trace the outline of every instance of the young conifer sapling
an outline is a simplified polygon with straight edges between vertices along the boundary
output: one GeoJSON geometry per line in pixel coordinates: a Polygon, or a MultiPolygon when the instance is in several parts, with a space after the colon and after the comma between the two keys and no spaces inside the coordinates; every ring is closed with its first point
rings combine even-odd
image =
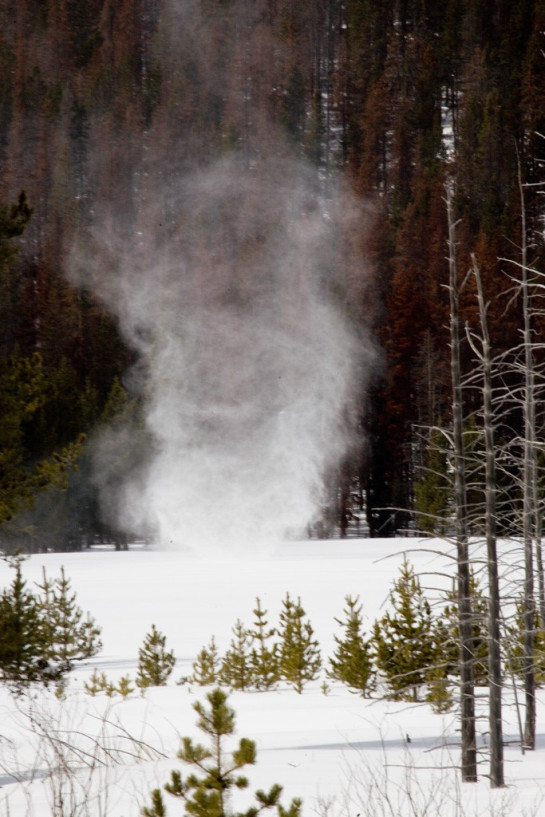
{"type": "MultiPolygon", "coordinates": [[[[196,770],[184,779],[179,770],[172,770],[170,781],[163,787],[167,793],[184,802],[186,813],[195,817],[256,817],[263,811],[275,808],[279,817],[299,817],[302,803],[299,799],[294,799],[288,808],[284,808],[280,802],[282,787],[275,783],[268,792],[260,790],[255,793],[256,804],[244,811],[238,812],[231,809],[229,794],[234,789],[246,789],[249,784],[247,777],[241,773],[245,766],[256,764],[256,749],[255,742],[247,738],[240,739],[238,746],[231,754],[224,749],[225,739],[235,733],[235,712],[228,706],[226,693],[219,689],[214,689],[206,697],[208,708],[198,701],[193,706],[199,717],[197,726],[208,738],[209,746],[194,743],[190,737],[183,737],[182,747],[178,754],[179,759],[196,770]]],[[[167,811],[161,790],[156,788],[151,795],[151,806],[142,810],[143,817],[166,817],[167,811]]]]}

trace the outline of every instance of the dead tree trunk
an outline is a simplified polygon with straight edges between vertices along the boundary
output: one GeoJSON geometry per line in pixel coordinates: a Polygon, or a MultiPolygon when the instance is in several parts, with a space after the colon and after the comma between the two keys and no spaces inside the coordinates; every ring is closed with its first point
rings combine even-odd
{"type": "Polygon", "coordinates": [[[527,252],[526,223],[524,196],[519,163],[519,186],[521,198],[521,279],[523,322],[524,368],[525,381],[523,406],[524,422],[523,497],[523,534],[525,569],[523,611],[524,643],[524,679],[526,712],[524,738],[526,749],[535,749],[535,682],[534,659],[535,627],[534,562],[533,546],[535,531],[534,519],[536,506],[534,500],[537,487],[535,430],[535,387],[531,317],[531,299],[527,252]]]}
{"type": "Polygon", "coordinates": [[[459,292],[456,257],[455,224],[452,209],[452,192],[447,185],[446,194],[448,222],[450,319],[453,437],[455,512],[455,530],[457,554],[458,614],[459,619],[460,663],[461,740],[462,744],[461,761],[462,781],[472,782],[477,780],[477,770],[475,732],[475,707],[474,690],[472,620],[467,508],[463,430],[463,416],[458,298],[459,292]]]}
{"type": "Polygon", "coordinates": [[[489,686],[490,778],[491,787],[500,787],[504,785],[503,737],[502,724],[502,680],[500,642],[500,597],[497,552],[496,519],[496,460],[494,436],[494,421],[492,403],[492,361],[487,319],[487,307],[484,298],[480,273],[475,257],[472,255],[472,269],[476,281],[481,329],[481,348],[477,349],[472,341],[472,346],[479,358],[482,370],[483,426],[485,449],[485,519],[488,583],[488,664],[489,686]]]}

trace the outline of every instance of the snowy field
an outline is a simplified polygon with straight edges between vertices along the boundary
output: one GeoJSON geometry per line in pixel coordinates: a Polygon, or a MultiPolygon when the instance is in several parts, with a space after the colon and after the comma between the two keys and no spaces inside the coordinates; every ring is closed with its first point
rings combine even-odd
{"type": "MultiPolygon", "coordinates": [[[[233,560],[212,556],[201,558],[168,551],[141,550],[32,556],[22,568],[29,583],[40,579],[43,564],[51,578],[64,566],[81,607],[90,612],[102,628],[103,649],[99,655],[72,674],[64,701],[43,693],[16,699],[1,691],[0,764],[0,816],[10,817],[137,817],[150,802],[149,791],[167,781],[173,768],[184,770],[176,757],[182,734],[205,739],[196,729],[193,702],[204,699],[206,689],[175,685],[180,676],[188,675],[197,653],[214,635],[221,654],[227,649],[237,617],[250,626],[257,595],[275,625],[285,592],[300,598],[320,643],[324,662],[333,652],[336,617],[342,617],[345,595],[360,595],[367,631],[386,604],[405,550],[432,599],[440,587],[449,587],[454,567],[444,545],[411,539],[363,540],[343,542],[291,542],[266,551],[241,552],[233,560]],[[127,674],[135,678],[139,646],[154,623],[165,636],[178,661],[168,686],[123,698],[86,695],[82,686],[96,668],[114,681],[127,674]],[[67,774],[65,767],[74,762],[73,747],[79,748],[79,775],[67,774]]],[[[322,690],[322,679],[306,687],[302,695],[286,687],[270,692],[233,693],[229,699],[237,715],[237,736],[256,740],[258,751],[257,765],[249,770],[250,792],[279,783],[284,787],[283,804],[297,795],[303,799],[303,817],[384,817],[487,817],[545,815],[545,694],[538,691],[538,751],[522,755],[518,741],[518,721],[512,692],[505,691],[506,788],[491,792],[487,782],[486,701],[480,690],[483,719],[479,721],[480,777],[478,784],[461,784],[456,767],[459,760],[456,714],[434,715],[427,704],[389,703],[378,695],[364,700],[331,681],[327,696],[322,690]]],[[[168,815],[183,815],[182,804],[166,795],[168,815]]],[[[0,575],[2,586],[12,581],[10,569],[2,561],[0,575]]],[[[250,794],[237,793],[234,808],[248,807],[250,794]]]]}

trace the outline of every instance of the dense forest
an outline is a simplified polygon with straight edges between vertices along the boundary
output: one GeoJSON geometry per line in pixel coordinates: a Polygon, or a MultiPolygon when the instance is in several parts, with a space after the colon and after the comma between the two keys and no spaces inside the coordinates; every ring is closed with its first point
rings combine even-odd
{"type": "MultiPolygon", "coordinates": [[[[545,93],[543,0],[446,0],[442,3],[405,0],[0,0],[0,512],[4,540],[32,547],[78,548],[102,535],[122,545],[128,532],[101,511],[89,443],[99,425],[124,418],[124,428],[141,428],[138,388],[126,373],[138,366],[138,344],[128,342],[106,302],[85,280],[86,270],[73,273],[73,247],[90,233],[106,268],[111,225],[129,242],[136,242],[140,225],[153,221],[171,232],[192,225],[189,206],[180,217],[167,193],[175,180],[230,155],[248,167],[266,157],[270,173],[294,156],[311,167],[324,201],[342,183],[360,204],[337,237],[345,277],[331,286],[351,325],[361,325],[374,341],[373,369],[354,385],[358,432],[348,453],[327,480],[322,519],[312,534],[347,535],[357,528],[384,537],[411,526],[415,509],[426,511],[426,472],[438,476],[439,466],[432,466],[434,432],[452,424],[449,320],[447,187],[453,191],[458,276],[462,282],[473,261],[478,264],[487,305],[491,343],[497,360],[520,348],[523,304],[512,279],[520,269],[544,270],[545,93]]],[[[498,421],[497,438],[505,445],[521,438],[524,411],[514,397],[498,421]]],[[[460,295],[461,324],[478,326],[475,284],[468,280],[460,295]]],[[[500,381],[517,394],[517,351],[500,381]]],[[[120,468],[129,472],[146,453],[128,445],[120,468]]],[[[466,390],[468,433],[477,433],[479,418],[472,418],[472,390],[466,390]]],[[[465,372],[474,365],[470,342],[460,350],[465,372]]],[[[534,332],[537,338],[543,310],[536,308],[534,332]]]]}

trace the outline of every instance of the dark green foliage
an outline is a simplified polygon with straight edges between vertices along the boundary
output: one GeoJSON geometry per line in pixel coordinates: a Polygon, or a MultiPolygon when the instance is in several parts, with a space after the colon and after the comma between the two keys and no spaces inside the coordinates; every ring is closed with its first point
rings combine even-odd
{"type": "Polygon", "coordinates": [[[294,687],[298,693],[302,692],[305,684],[318,678],[321,667],[321,658],[318,643],[313,637],[314,633],[310,621],[305,620],[305,611],[301,605],[300,598],[294,603],[287,592],[282,604],[280,616],[279,636],[280,640],[279,655],[279,668],[281,677],[294,687]]]}
{"type": "Polygon", "coordinates": [[[202,648],[192,666],[193,672],[190,680],[202,686],[212,685],[217,682],[219,673],[219,659],[218,652],[214,637],[212,636],[210,643],[207,647],[202,648]]]}
{"type": "Polygon", "coordinates": [[[247,631],[253,640],[253,644],[250,656],[250,661],[254,686],[259,689],[270,689],[279,681],[279,662],[278,645],[275,643],[269,644],[276,634],[276,629],[269,627],[266,617],[267,611],[262,609],[260,599],[256,598],[256,606],[253,611],[255,617],[253,629],[247,631]]]}
{"type": "Polygon", "coordinates": [[[420,583],[408,561],[405,559],[400,571],[400,576],[390,594],[390,601],[393,609],[374,623],[373,634],[373,644],[377,666],[383,675],[394,699],[418,699],[420,687],[425,684],[430,670],[438,661],[438,652],[435,630],[429,603],[425,598],[420,583]]]}
{"type": "Polygon", "coordinates": [[[36,353],[27,358],[15,354],[0,363],[0,464],[0,524],[10,520],[18,511],[32,504],[37,492],[53,487],[66,488],[68,473],[74,469],[84,440],[82,434],[64,448],[56,451],[51,458],[32,463],[28,450],[32,447],[39,456],[42,452],[37,444],[33,446],[29,439],[39,424],[39,415],[50,398],[51,386],[44,370],[42,357],[36,353]]]}
{"type": "Polygon", "coordinates": [[[153,624],[151,630],[146,636],[142,646],[139,650],[138,666],[136,680],[136,684],[142,690],[151,686],[165,686],[175,664],[174,652],[165,650],[166,636],[162,635],[153,624]]]}
{"type": "Polygon", "coordinates": [[[237,620],[233,629],[233,637],[229,648],[222,660],[219,675],[221,683],[224,684],[234,690],[245,690],[252,684],[252,673],[250,664],[249,649],[251,641],[251,637],[240,620],[237,620]]]}
{"type": "MultiPolygon", "coordinates": [[[[255,817],[265,809],[276,808],[279,817],[298,817],[302,802],[295,798],[287,810],[282,807],[279,800],[283,788],[278,785],[272,786],[269,792],[257,791],[255,795],[257,804],[243,812],[229,811],[228,795],[232,788],[245,789],[249,784],[248,779],[239,772],[246,766],[256,764],[256,749],[254,741],[242,737],[237,748],[228,756],[224,749],[224,739],[235,732],[235,712],[228,706],[226,693],[219,689],[214,689],[206,697],[211,708],[207,709],[199,702],[194,703],[194,708],[199,717],[197,726],[210,740],[210,748],[195,743],[188,737],[184,737],[178,756],[183,762],[198,769],[184,780],[178,770],[172,770],[170,781],[163,787],[169,794],[184,801],[186,813],[195,817],[255,817]]],[[[152,792],[152,805],[141,810],[143,817],[166,817],[166,810],[161,791],[157,789],[152,792]]]]}
{"type": "Polygon", "coordinates": [[[16,572],[11,587],[5,588],[0,595],[0,678],[19,690],[36,681],[46,685],[53,681],[60,683],[77,662],[95,655],[101,647],[98,628],[88,614],[85,620],[63,571],[58,579],[49,582],[45,577],[41,595],[30,592],[22,576],[21,557],[11,557],[10,564],[16,572]]]}
{"type": "Polygon", "coordinates": [[[344,632],[342,639],[335,635],[336,649],[334,655],[330,657],[328,675],[349,687],[351,691],[366,696],[371,692],[374,686],[374,673],[370,641],[364,639],[362,632],[361,604],[358,605],[358,596],[354,599],[349,594],[346,598],[345,620],[334,619],[343,628],[344,632]]]}
{"type": "Polygon", "coordinates": [[[36,354],[28,358],[23,358],[15,355],[0,363],[0,416],[2,420],[0,427],[0,522],[10,519],[20,506],[28,502],[32,494],[32,487],[29,483],[29,477],[25,464],[24,428],[31,420],[45,400],[46,386],[41,357],[36,354]]]}
{"type": "Polygon", "coordinates": [[[46,664],[44,638],[41,613],[40,600],[27,589],[26,583],[22,576],[21,562],[20,558],[14,558],[10,564],[16,572],[11,586],[3,590],[0,596],[0,677],[18,689],[41,679],[46,664]]]}

